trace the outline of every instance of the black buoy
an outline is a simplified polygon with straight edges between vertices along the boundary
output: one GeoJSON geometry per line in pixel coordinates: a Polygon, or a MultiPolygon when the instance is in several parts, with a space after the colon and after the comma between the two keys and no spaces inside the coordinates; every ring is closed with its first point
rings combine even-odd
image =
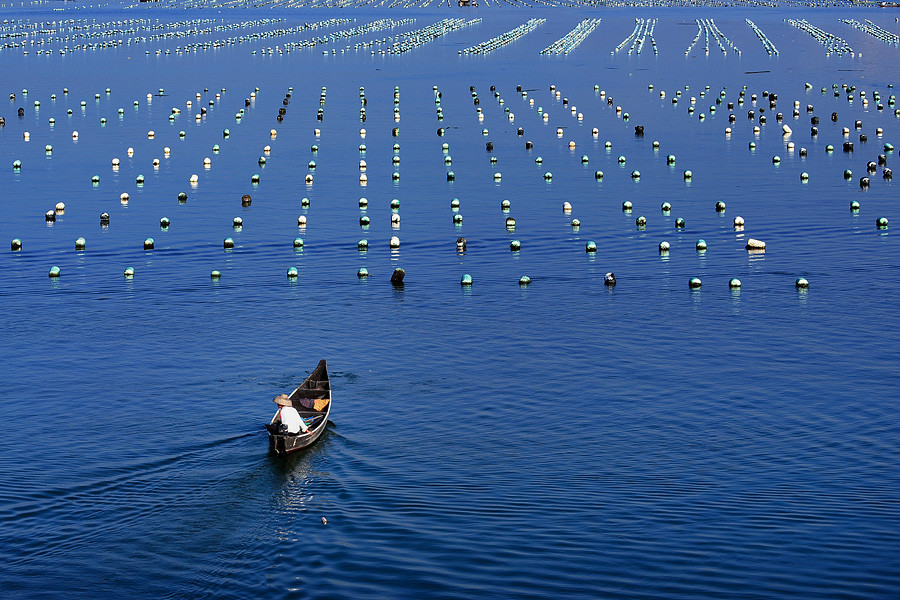
{"type": "Polygon", "coordinates": [[[438,128],[436,134],[441,137],[444,135],[444,129],[442,128],[438,128]]]}
{"type": "Polygon", "coordinates": [[[493,143],[489,141],[489,142],[486,143],[486,151],[491,152],[493,149],[493,143]]]}
{"type": "Polygon", "coordinates": [[[461,252],[466,250],[467,242],[465,237],[461,237],[457,238],[456,243],[457,251],[461,252]]]}
{"type": "Polygon", "coordinates": [[[525,145],[526,149],[530,150],[531,149],[533,148],[533,143],[530,141],[526,141],[525,145]]]}
{"type": "Polygon", "coordinates": [[[833,112],[831,116],[831,120],[834,122],[837,122],[838,120],[838,114],[837,112],[833,112]]]}
{"type": "Polygon", "coordinates": [[[604,284],[608,286],[615,286],[617,282],[614,273],[609,272],[604,275],[604,284]]]}
{"type": "Polygon", "coordinates": [[[811,124],[814,125],[818,125],[819,123],[819,119],[817,116],[813,116],[811,119],[811,124]]]}
{"type": "Polygon", "coordinates": [[[104,212],[100,214],[100,222],[101,226],[108,226],[110,221],[110,217],[109,213],[105,212],[104,212]]]}
{"type": "Polygon", "coordinates": [[[404,269],[397,267],[393,272],[390,280],[393,286],[402,286],[405,275],[404,269]]]}
{"type": "Polygon", "coordinates": [[[639,125],[635,126],[635,135],[638,136],[643,136],[644,131],[644,127],[642,125],[639,125]]]}
{"type": "Polygon", "coordinates": [[[243,207],[247,207],[251,206],[252,200],[251,196],[248,194],[246,194],[241,197],[241,203],[243,207]]]}
{"type": "Polygon", "coordinates": [[[22,117],[24,117],[25,111],[23,110],[25,109],[20,107],[17,111],[17,116],[21,118],[22,117]]]}
{"type": "Polygon", "coordinates": [[[848,141],[847,141],[843,143],[843,151],[846,152],[853,152],[853,143],[848,141]]]}
{"type": "Polygon", "coordinates": [[[520,136],[524,135],[524,128],[520,127],[517,130],[517,135],[520,136]]]}

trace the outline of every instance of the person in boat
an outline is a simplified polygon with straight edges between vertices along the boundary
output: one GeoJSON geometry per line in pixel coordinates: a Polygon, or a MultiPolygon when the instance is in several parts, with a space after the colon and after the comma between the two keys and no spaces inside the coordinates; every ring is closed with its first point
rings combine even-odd
{"type": "Polygon", "coordinates": [[[308,426],[300,416],[298,412],[293,406],[287,395],[283,394],[274,398],[274,402],[279,406],[278,414],[278,418],[289,434],[308,433],[308,426]]]}

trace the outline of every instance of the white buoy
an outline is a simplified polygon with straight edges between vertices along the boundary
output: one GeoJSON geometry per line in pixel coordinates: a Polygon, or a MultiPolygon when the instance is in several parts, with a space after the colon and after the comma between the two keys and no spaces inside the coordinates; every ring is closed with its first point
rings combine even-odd
{"type": "Polygon", "coordinates": [[[400,244],[400,238],[396,236],[391,236],[389,244],[390,244],[390,248],[399,248],[400,244]]]}
{"type": "Polygon", "coordinates": [[[199,178],[197,174],[192,174],[190,177],[190,183],[192,183],[193,184],[198,182],[199,180],[199,178]]]}
{"type": "Polygon", "coordinates": [[[750,250],[765,250],[767,244],[763,241],[751,238],[746,241],[745,249],[750,250]]]}

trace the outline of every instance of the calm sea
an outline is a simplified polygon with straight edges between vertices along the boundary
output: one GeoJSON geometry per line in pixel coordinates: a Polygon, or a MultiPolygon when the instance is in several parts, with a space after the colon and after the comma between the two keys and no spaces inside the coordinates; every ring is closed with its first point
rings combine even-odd
{"type": "Polygon", "coordinates": [[[4,12],[7,45],[0,53],[0,199],[0,423],[0,598],[23,598],[893,598],[900,594],[900,251],[898,194],[877,159],[896,169],[900,122],[888,100],[898,85],[898,49],[838,21],[867,18],[896,34],[895,11],[790,8],[452,9],[257,10],[69,9],[47,4],[4,12]],[[312,449],[286,459],[268,454],[264,425],[274,413],[273,396],[292,390],[322,358],[327,358],[335,396],[329,429],[312,449]],[[459,16],[484,19],[400,55],[378,53],[386,44],[355,47],[459,16]],[[286,52],[285,45],[387,17],[416,22],[286,52]],[[485,56],[457,52],[535,18],[547,18],[534,32],[485,56]],[[589,16],[603,18],[596,30],[566,57],[538,52],[589,16]],[[856,55],[835,55],[783,19],[802,18],[850,43],[856,55]],[[659,19],[641,54],[613,51],[635,28],[635,19],[659,19]],[[721,53],[713,35],[684,54],[699,29],[695,19],[709,19],[742,53],[721,53]],[[335,17],[356,21],[282,35],[252,35],[335,17]],[[781,52],[770,57],[744,19],[749,16],[781,52]],[[110,40],[122,44],[58,53],[64,47],[110,40]],[[746,252],[749,237],[767,242],[765,254],[746,252]],[[407,271],[402,289],[388,283],[396,266],[407,271]],[[877,164],[867,189],[859,187],[870,160],[877,164]],[[400,226],[391,226],[391,200],[399,199],[400,226]],[[53,223],[44,220],[58,201],[66,204],[53,223]],[[26,23],[84,20],[25,29],[26,23]],[[184,46],[229,38],[217,47],[184,46]]]}

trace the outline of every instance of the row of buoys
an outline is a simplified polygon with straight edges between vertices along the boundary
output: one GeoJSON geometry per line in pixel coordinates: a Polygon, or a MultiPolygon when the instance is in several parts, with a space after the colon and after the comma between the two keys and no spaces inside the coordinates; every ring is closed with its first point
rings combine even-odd
{"type": "Polygon", "coordinates": [[[515,41],[534,30],[545,23],[547,19],[539,18],[532,18],[525,23],[500,35],[477,44],[458,51],[459,54],[486,54],[503,47],[515,41]]]}
{"type": "Polygon", "coordinates": [[[853,50],[847,41],[840,37],[811,24],[805,19],[786,19],[786,22],[798,29],[808,34],[825,47],[828,53],[836,53],[840,55],[847,53],[853,55],[853,50]]]}
{"type": "Polygon", "coordinates": [[[840,19],[839,21],[866,33],[885,43],[897,47],[900,42],[900,36],[889,31],[879,26],[867,18],[864,23],[859,22],[854,19],[840,19]]]}
{"type": "Polygon", "coordinates": [[[771,56],[780,54],[774,44],[754,22],[747,18],[745,21],[758,38],[762,44],[767,53],[771,56]]]}
{"type": "Polygon", "coordinates": [[[481,23],[483,19],[477,18],[468,20],[461,18],[448,18],[422,28],[399,35],[398,40],[389,45],[383,52],[390,54],[401,54],[417,48],[451,32],[481,23]]]}
{"type": "MultiPolygon", "coordinates": [[[[326,44],[372,32],[388,30],[400,26],[414,23],[415,19],[409,18],[396,20],[388,18],[377,19],[368,23],[347,29],[338,30],[315,38],[293,42],[285,42],[283,46],[287,52],[291,49],[314,47],[319,45],[326,44]]],[[[334,49],[330,53],[337,53],[334,49]]],[[[323,54],[329,53],[326,49],[323,54]]]]}
{"type": "MultiPolygon", "coordinates": [[[[222,20],[207,19],[203,20],[186,20],[163,24],[149,20],[134,20],[130,26],[123,28],[123,21],[93,23],[89,26],[96,31],[84,34],[84,29],[60,28],[55,24],[41,28],[35,32],[23,33],[30,36],[30,47],[59,44],[58,53],[62,55],[80,50],[94,50],[141,44],[158,40],[207,35],[217,32],[252,27],[257,27],[278,23],[285,19],[279,18],[266,18],[227,24],[222,20]],[[110,38],[99,41],[85,41],[78,43],[80,39],[110,38]],[[158,33],[149,33],[166,29],[171,30],[158,33]],[[142,35],[145,31],[151,35],[142,35]],[[205,23],[205,27],[198,26],[205,23]],[[66,31],[66,35],[59,35],[66,31]],[[221,24],[210,25],[217,22],[221,24]]],[[[229,44],[234,44],[269,35],[278,35],[274,32],[283,30],[273,30],[269,32],[254,32],[244,36],[212,41],[192,43],[176,48],[176,52],[198,48],[220,47],[229,44]]],[[[52,54],[54,49],[37,49],[36,54],[52,54]]],[[[26,43],[12,43],[9,47],[24,47],[26,43]]],[[[166,49],[165,54],[170,54],[170,50],[166,49]]],[[[157,50],[156,54],[161,54],[162,50],[157,50]]]]}
{"type": "MultiPolygon", "coordinates": [[[[405,270],[401,268],[395,268],[389,281],[396,286],[404,286],[405,270]]],[[[617,285],[617,278],[613,272],[607,272],[604,276],[604,286],[613,287],[617,285]]],[[[464,287],[471,287],[474,283],[473,277],[466,272],[460,279],[460,285],[464,287]]],[[[702,280],[698,277],[691,277],[688,282],[689,289],[697,290],[702,287],[702,280]]],[[[798,277],[795,281],[795,287],[799,289],[809,289],[809,281],[803,277],[798,277]]],[[[57,266],[52,266],[47,274],[51,278],[61,278],[61,269],[57,266]]],[[[300,273],[296,267],[289,267],[286,272],[286,276],[290,279],[297,279],[300,273]]],[[[737,278],[731,278],[729,282],[729,288],[738,289],[742,287],[742,281],[737,278]]],[[[367,268],[362,267],[357,270],[357,277],[361,279],[368,278],[370,274],[367,268]]],[[[132,279],[136,273],[132,266],[124,269],[123,274],[126,279],[132,279]]],[[[519,278],[518,283],[522,286],[528,286],[532,281],[531,277],[524,275],[519,278]]],[[[213,270],[210,274],[211,279],[217,280],[221,278],[221,271],[213,270]]]]}
{"type": "Polygon", "coordinates": [[[571,51],[577,48],[594,30],[600,24],[601,18],[586,18],[570,31],[561,38],[557,40],[542,50],[540,54],[561,54],[566,55],[571,51]]]}
{"type": "Polygon", "coordinates": [[[698,32],[686,50],[685,55],[689,55],[693,48],[699,41],[702,35],[705,39],[704,49],[707,56],[709,53],[709,39],[711,35],[714,41],[718,44],[720,51],[726,56],[728,52],[724,46],[728,45],[734,53],[740,55],[740,51],[717,27],[713,19],[694,19],[698,27],[698,32]]]}
{"type": "Polygon", "coordinates": [[[622,41],[610,54],[614,54],[624,48],[630,40],[631,44],[628,50],[628,54],[636,53],[641,54],[645,43],[649,39],[654,54],[658,54],[658,48],[653,33],[655,29],[658,19],[640,18],[635,18],[635,27],[631,34],[622,41]]]}

